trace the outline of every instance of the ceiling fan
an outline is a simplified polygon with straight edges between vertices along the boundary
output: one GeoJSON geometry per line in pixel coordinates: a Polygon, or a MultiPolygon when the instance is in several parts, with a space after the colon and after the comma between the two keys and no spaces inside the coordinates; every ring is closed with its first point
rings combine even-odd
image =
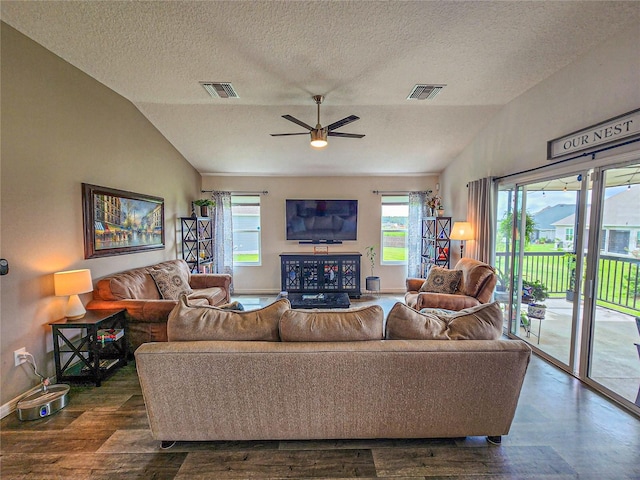
{"type": "MultiPolygon", "coordinates": [[[[309,130],[311,138],[311,147],[321,148],[327,146],[327,137],[330,136],[350,138],[363,138],[365,134],[356,134],[335,132],[335,130],[354,121],[359,120],[359,116],[351,115],[335,122],[323,128],[320,123],[320,106],[324,99],[324,95],[315,95],[311,98],[317,103],[317,124],[315,128],[305,123],[290,115],[283,115],[282,117],[309,130]]],[[[306,135],[306,132],[296,133],[271,134],[271,136],[279,136],[306,135]]]]}

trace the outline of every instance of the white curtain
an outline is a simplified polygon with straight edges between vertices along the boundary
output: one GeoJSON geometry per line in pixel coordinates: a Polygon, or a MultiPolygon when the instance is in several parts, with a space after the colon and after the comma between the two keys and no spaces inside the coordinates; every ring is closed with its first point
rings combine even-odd
{"type": "MultiPolygon", "coordinates": [[[[212,194],[212,199],[215,203],[210,212],[213,225],[213,254],[214,260],[213,267],[214,273],[220,273],[233,275],[233,238],[232,221],[231,198],[231,192],[226,192],[214,191],[212,194]]],[[[233,280],[231,286],[231,293],[233,293],[233,280]]]]}
{"type": "Polygon", "coordinates": [[[408,254],[408,277],[417,277],[420,275],[422,240],[422,228],[423,218],[428,216],[427,200],[429,199],[430,192],[409,192],[409,202],[407,242],[408,254]]]}
{"type": "Polygon", "coordinates": [[[468,183],[468,190],[467,221],[471,224],[474,234],[474,241],[468,241],[466,248],[466,256],[491,264],[493,255],[492,248],[492,241],[494,237],[495,223],[495,204],[494,206],[495,192],[493,179],[488,177],[468,183]]]}

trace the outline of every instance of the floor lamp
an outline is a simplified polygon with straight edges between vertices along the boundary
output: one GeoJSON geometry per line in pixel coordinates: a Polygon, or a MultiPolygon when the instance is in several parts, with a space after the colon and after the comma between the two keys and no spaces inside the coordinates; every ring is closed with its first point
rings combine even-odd
{"type": "Polygon", "coordinates": [[[460,240],[460,258],[463,258],[464,240],[473,240],[473,232],[471,226],[469,222],[454,222],[451,233],[450,238],[452,240],[460,240]]]}

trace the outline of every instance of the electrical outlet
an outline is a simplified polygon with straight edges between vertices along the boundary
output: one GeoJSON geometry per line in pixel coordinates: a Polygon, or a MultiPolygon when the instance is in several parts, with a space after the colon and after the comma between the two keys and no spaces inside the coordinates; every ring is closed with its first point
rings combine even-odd
{"type": "Polygon", "coordinates": [[[15,366],[19,366],[21,364],[26,362],[26,359],[20,356],[21,355],[27,353],[25,347],[23,347],[13,352],[14,356],[15,366]]]}

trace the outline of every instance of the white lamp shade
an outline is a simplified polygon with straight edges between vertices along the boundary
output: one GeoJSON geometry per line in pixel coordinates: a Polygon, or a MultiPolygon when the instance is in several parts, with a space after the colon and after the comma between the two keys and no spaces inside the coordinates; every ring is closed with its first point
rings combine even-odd
{"type": "Polygon", "coordinates": [[[83,293],[91,292],[93,287],[90,269],[81,269],[54,273],[54,280],[55,296],[62,296],[75,295],[83,293]]]}
{"type": "Polygon", "coordinates": [[[455,240],[471,240],[474,238],[473,233],[471,226],[469,222],[454,222],[450,235],[450,239],[455,240]]]}
{"type": "Polygon", "coordinates": [[[78,294],[90,292],[93,288],[90,270],[85,269],[54,273],[54,287],[56,296],[69,296],[68,303],[66,309],[65,316],[70,319],[74,319],[81,318],[85,315],[86,311],[81,301],[78,296],[78,294]]]}

